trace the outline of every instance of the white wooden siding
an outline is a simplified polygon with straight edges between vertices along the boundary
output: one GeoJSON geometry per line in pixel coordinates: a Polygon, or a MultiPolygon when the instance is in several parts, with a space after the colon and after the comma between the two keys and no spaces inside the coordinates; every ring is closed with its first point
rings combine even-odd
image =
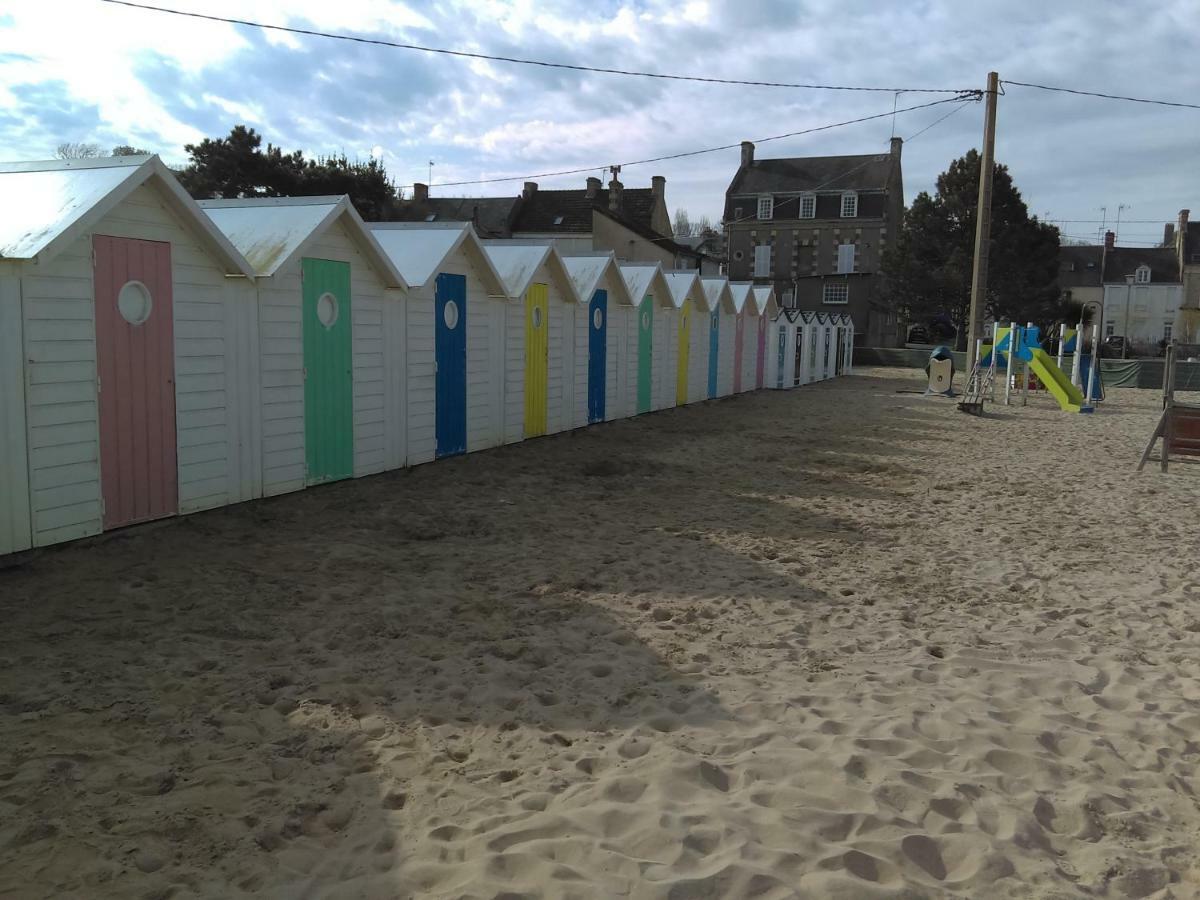
{"type": "Polygon", "coordinates": [[[506,411],[505,378],[507,354],[507,320],[509,301],[503,297],[492,296],[487,299],[490,318],[489,345],[490,396],[490,416],[491,430],[489,446],[501,446],[505,440],[505,421],[506,411]]]}
{"type": "Polygon", "coordinates": [[[758,329],[759,316],[746,313],[743,320],[743,342],[741,388],[743,392],[751,391],[755,389],[758,329]]]}
{"type": "Polygon", "coordinates": [[[305,488],[304,395],[301,279],[298,268],[258,282],[261,383],[263,494],[271,496],[305,488]]]}
{"type": "Polygon", "coordinates": [[[666,325],[667,309],[659,305],[657,297],[652,302],[654,321],[650,335],[650,345],[654,348],[650,357],[650,409],[657,410],[662,408],[662,383],[666,381],[667,359],[667,330],[666,325]]]}
{"type": "MultiPolygon", "coordinates": [[[[577,349],[578,336],[576,326],[577,313],[581,319],[586,317],[587,306],[583,306],[580,314],[574,301],[561,303],[562,325],[561,344],[563,357],[561,379],[563,395],[556,431],[570,430],[577,427],[577,384],[579,371],[577,349]]],[[[586,391],[586,357],[583,364],[586,391]]],[[[586,407],[586,393],[583,401],[586,407]]]]}
{"type": "Polygon", "coordinates": [[[504,414],[505,430],[505,443],[515,443],[524,440],[524,394],[525,352],[524,297],[506,304],[506,339],[504,372],[505,398],[504,414]]]}
{"type": "Polygon", "coordinates": [[[442,272],[464,276],[466,280],[467,302],[467,451],[471,452],[495,446],[499,443],[500,428],[497,419],[501,412],[495,401],[495,382],[503,371],[497,364],[493,331],[495,327],[494,302],[489,300],[475,265],[461,253],[448,260],[442,272]]]}
{"type": "MultiPolygon", "coordinates": [[[[589,297],[573,311],[574,359],[574,373],[573,398],[571,418],[572,422],[571,427],[581,427],[588,424],[588,401],[590,350],[590,332],[592,325],[590,313],[590,302],[593,298],[589,297]]],[[[606,395],[606,408],[609,400],[610,395],[606,395]]],[[[606,311],[605,320],[609,319],[606,311]]]]}
{"type": "Polygon", "coordinates": [[[0,555],[30,548],[32,540],[27,450],[26,412],[26,391],[20,281],[17,275],[0,274],[0,555]]]}
{"type": "Polygon", "coordinates": [[[626,354],[625,358],[624,417],[637,416],[639,337],[639,308],[635,306],[625,307],[624,324],[624,340],[622,344],[626,354]]]}
{"type": "Polygon", "coordinates": [[[709,342],[711,315],[708,310],[694,307],[692,313],[690,349],[689,348],[688,403],[699,402],[707,398],[709,342]]]}
{"type": "Polygon", "coordinates": [[[627,399],[625,395],[626,373],[623,368],[626,364],[627,350],[625,346],[625,332],[628,306],[618,304],[615,294],[610,290],[608,294],[606,340],[606,377],[605,420],[610,421],[625,417],[627,413],[627,399]]]}
{"type": "Polygon", "coordinates": [[[407,464],[412,465],[433,461],[436,451],[436,425],[434,296],[436,281],[435,275],[422,288],[415,288],[409,292],[406,304],[406,338],[407,402],[407,464]]]}
{"type": "Polygon", "coordinates": [[[556,283],[548,277],[548,273],[543,269],[534,280],[547,285],[548,306],[547,313],[547,384],[546,407],[546,433],[550,434],[562,430],[562,420],[566,393],[564,389],[564,381],[566,377],[564,345],[564,300],[556,283]]]}
{"type": "Polygon", "coordinates": [[[407,402],[407,341],[406,314],[407,298],[402,290],[391,288],[385,291],[383,308],[384,318],[384,351],[388,359],[384,398],[385,408],[388,412],[385,439],[385,468],[391,470],[407,466],[407,429],[408,425],[407,402]]]}
{"type": "Polygon", "coordinates": [[[734,352],[736,343],[736,317],[722,312],[719,327],[719,358],[717,395],[721,397],[732,394],[734,381],[733,375],[735,358],[734,352]]]}
{"type": "Polygon", "coordinates": [[[658,319],[655,326],[662,329],[661,347],[664,357],[656,402],[652,405],[656,410],[674,407],[677,381],[678,339],[679,317],[678,309],[657,309],[658,319]]]}

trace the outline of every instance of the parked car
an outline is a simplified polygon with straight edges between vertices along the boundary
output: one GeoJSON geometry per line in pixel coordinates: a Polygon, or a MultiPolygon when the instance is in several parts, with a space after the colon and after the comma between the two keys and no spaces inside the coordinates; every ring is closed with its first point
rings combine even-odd
{"type": "Polygon", "coordinates": [[[1126,340],[1124,336],[1120,335],[1108,335],[1104,340],[1102,345],[1101,354],[1102,358],[1123,358],[1126,354],[1126,340]]]}

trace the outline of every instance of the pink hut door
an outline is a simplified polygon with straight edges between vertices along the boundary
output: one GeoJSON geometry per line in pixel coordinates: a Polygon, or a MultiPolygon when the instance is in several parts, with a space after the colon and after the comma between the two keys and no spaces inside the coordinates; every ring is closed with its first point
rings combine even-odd
{"type": "Polygon", "coordinates": [[[168,243],[96,235],[93,239],[95,308],[103,527],[109,529],[172,515],[177,511],[177,464],[173,339],[173,307],[170,247],[168,243]]]}
{"type": "Polygon", "coordinates": [[[765,375],[767,323],[765,314],[758,317],[758,326],[756,372],[756,389],[762,389],[764,385],[765,375]]]}
{"type": "Polygon", "coordinates": [[[734,369],[734,393],[742,391],[742,376],[744,345],[744,317],[741,313],[736,316],[736,331],[735,346],[734,369]]]}

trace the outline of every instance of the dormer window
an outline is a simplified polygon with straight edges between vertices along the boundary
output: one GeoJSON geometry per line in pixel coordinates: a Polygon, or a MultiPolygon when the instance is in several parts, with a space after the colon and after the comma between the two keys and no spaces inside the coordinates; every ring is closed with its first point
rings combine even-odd
{"type": "Polygon", "coordinates": [[[553,223],[556,227],[562,224],[564,220],[564,215],[559,215],[554,218],[553,223]]]}
{"type": "Polygon", "coordinates": [[[846,218],[852,218],[857,217],[858,196],[856,192],[844,192],[841,197],[841,217],[846,218]]]}
{"type": "Polygon", "coordinates": [[[1135,273],[1135,282],[1139,284],[1148,284],[1151,280],[1151,271],[1149,267],[1144,265],[1138,267],[1135,273]]]}
{"type": "Polygon", "coordinates": [[[437,217],[436,213],[431,213],[426,216],[425,219],[426,222],[434,222],[437,217]]]}
{"type": "Polygon", "coordinates": [[[815,194],[807,193],[809,194],[802,194],[799,200],[799,218],[806,219],[815,218],[816,208],[816,198],[815,194]]]}
{"type": "Polygon", "coordinates": [[[758,200],[758,214],[757,218],[761,220],[770,220],[773,216],[773,197],[769,195],[764,196],[760,196],[758,200]]]}

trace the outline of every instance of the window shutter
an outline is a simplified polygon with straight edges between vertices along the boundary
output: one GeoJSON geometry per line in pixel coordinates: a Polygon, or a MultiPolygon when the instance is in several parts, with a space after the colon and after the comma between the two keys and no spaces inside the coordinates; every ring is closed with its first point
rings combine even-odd
{"type": "Polygon", "coordinates": [[[770,273],[770,258],[771,248],[769,244],[760,244],[755,246],[754,251],[754,277],[768,277],[770,273]]]}
{"type": "Polygon", "coordinates": [[[843,274],[854,272],[855,252],[855,244],[844,243],[839,245],[838,249],[837,272],[843,274]]]}

